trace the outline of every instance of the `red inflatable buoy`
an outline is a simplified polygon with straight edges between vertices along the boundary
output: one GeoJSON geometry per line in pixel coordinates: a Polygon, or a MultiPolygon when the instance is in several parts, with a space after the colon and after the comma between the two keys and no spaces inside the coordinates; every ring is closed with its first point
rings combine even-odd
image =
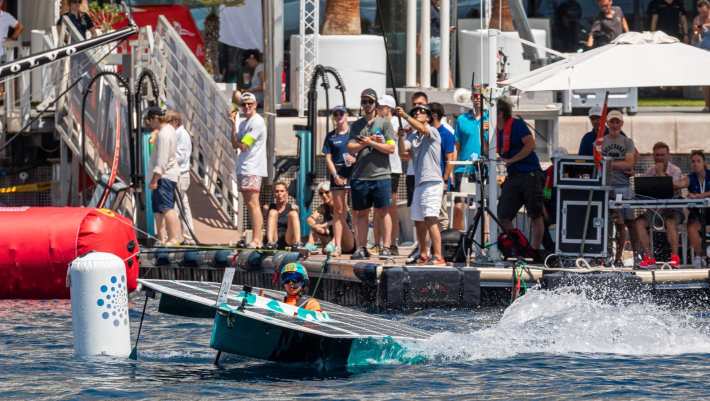
{"type": "Polygon", "coordinates": [[[111,252],[125,260],[128,291],[136,289],[139,270],[139,248],[135,232],[130,220],[107,209],[60,207],[0,207],[0,299],[46,299],[69,298],[69,290],[66,286],[66,277],[68,266],[74,259],[91,251],[111,252]]]}

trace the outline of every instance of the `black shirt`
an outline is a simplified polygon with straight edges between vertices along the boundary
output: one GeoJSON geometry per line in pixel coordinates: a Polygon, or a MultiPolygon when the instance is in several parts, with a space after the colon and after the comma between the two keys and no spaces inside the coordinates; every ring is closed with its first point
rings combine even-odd
{"type": "Polygon", "coordinates": [[[681,31],[681,16],[685,14],[684,4],[679,0],[673,0],[670,4],[666,1],[663,0],[653,3],[653,8],[650,14],[658,16],[656,30],[662,31],[671,36],[677,37],[682,40],[684,35],[681,31]]]}
{"type": "Polygon", "coordinates": [[[68,13],[63,14],[61,18],[57,21],[57,25],[60,25],[64,16],[67,16],[83,37],[86,37],[87,30],[88,31],[95,27],[94,26],[93,22],[87,13],[80,12],[78,17],[70,12],[66,12],[68,13]]]}

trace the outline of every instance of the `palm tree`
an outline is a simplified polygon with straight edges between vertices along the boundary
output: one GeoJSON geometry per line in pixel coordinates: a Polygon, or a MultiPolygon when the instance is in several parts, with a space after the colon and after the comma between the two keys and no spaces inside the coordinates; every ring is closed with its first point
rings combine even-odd
{"type": "Polygon", "coordinates": [[[327,0],[326,4],[325,19],[321,34],[328,35],[357,35],[361,34],[360,0],[327,0]]]}
{"type": "Polygon", "coordinates": [[[490,28],[499,30],[504,31],[514,31],[515,29],[512,20],[511,12],[510,11],[509,0],[492,0],[492,12],[490,24],[490,28]]]}
{"type": "Polygon", "coordinates": [[[186,3],[190,5],[205,6],[210,7],[210,12],[205,20],[205,30],[204,34],[205,50],[205,68],[212,74],[219,72],[218,63],[218,46],[220,24],[219,15],[219,6],[223,5],[227,7],[240,6],[244,4],[245,0],[190,0],[186,3]]]}

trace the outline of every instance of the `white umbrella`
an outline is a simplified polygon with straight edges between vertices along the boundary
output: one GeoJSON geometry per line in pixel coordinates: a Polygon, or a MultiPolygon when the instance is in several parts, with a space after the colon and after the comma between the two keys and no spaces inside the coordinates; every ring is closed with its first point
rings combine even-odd
{"type": "Polygon", "coordinates": [[[503,82],[502,85],[509,85],[524,91],[569,90],[669,86],[710,86],[710,52],[696,47],[681,43],[677,39],[660,32],[630,32],[619,36],[610,44],[576,55],[503,82]]]}

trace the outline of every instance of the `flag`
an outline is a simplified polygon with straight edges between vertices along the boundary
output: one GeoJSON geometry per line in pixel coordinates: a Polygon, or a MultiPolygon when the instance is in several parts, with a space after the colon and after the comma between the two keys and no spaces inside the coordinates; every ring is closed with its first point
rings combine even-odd
{"type": "Polygon", "coordinates": [[[604,136],[606,129],[606,123],[608,111],[608,92],[605,93],[603,108],[602,106],[602,111],[597,128],[597,132],[596,139],[594,145],[593,152],[595,164],[598,170],[600,169],[602,156],[602,149],[601,149],[604,136]]]}

